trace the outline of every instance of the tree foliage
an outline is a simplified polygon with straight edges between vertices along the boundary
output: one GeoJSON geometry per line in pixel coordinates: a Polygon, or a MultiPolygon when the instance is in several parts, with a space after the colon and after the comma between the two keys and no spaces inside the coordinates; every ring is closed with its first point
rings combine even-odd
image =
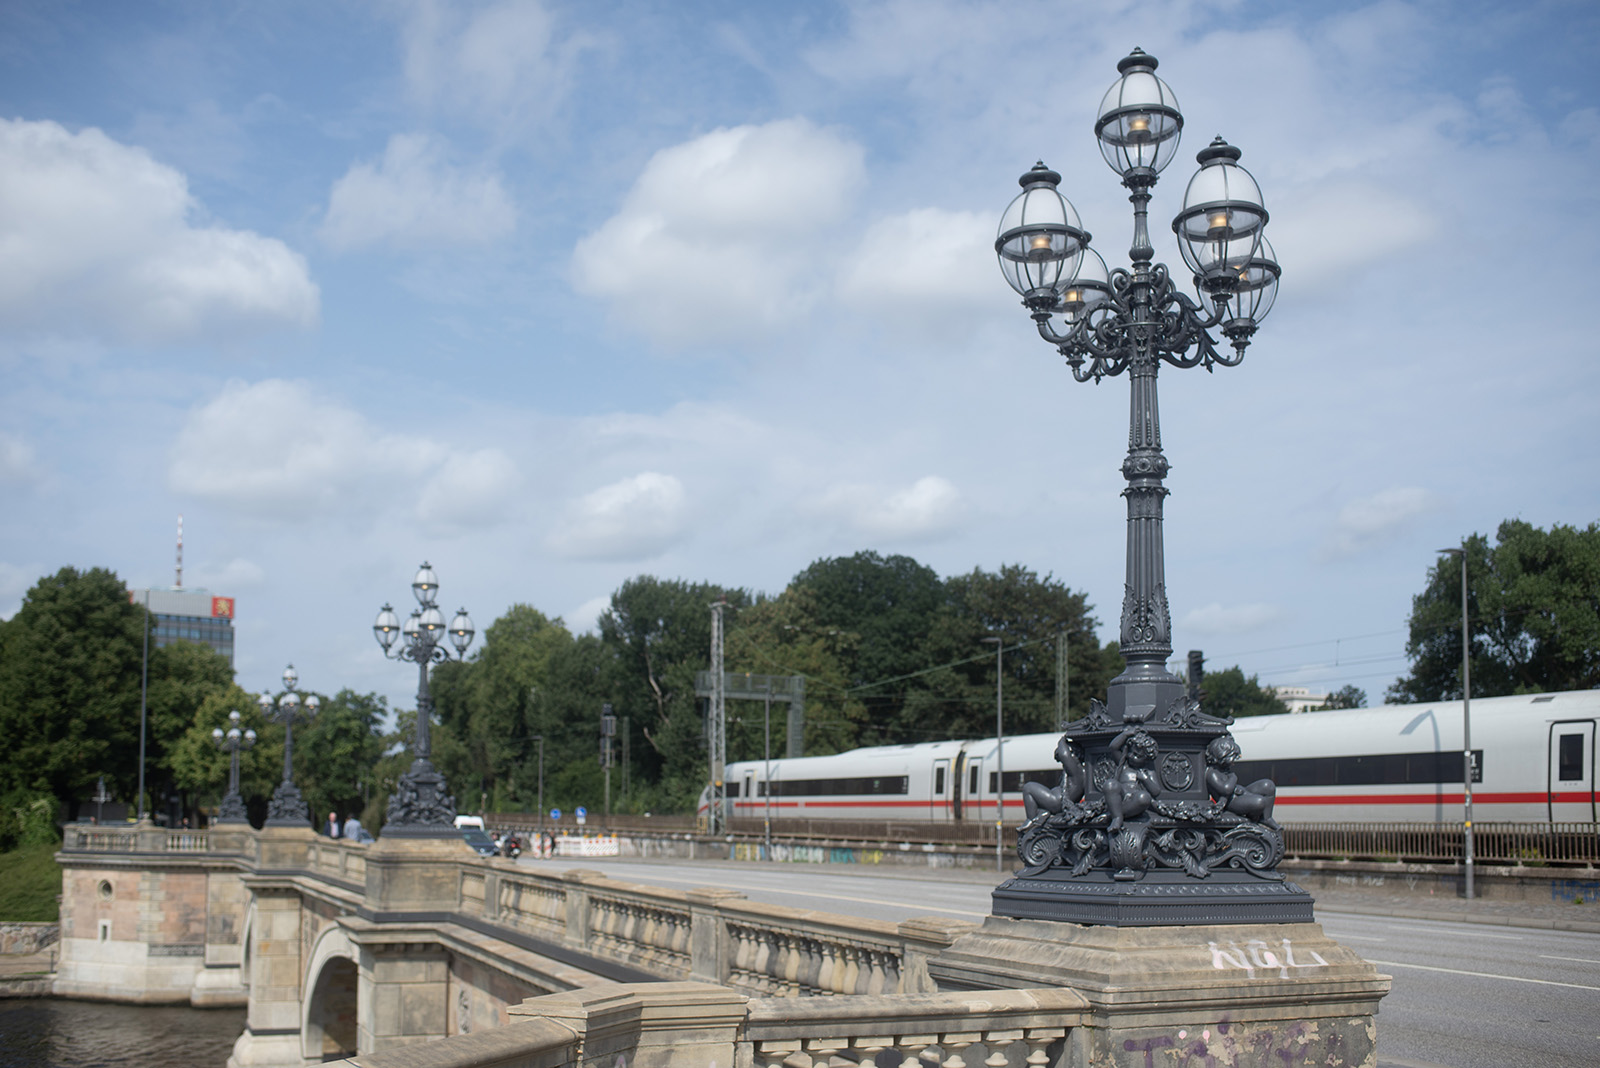
{"type": "Polygon", "coordinates": [[[1238,718],[1261,715],[1287,713],[1289,708],[1272,690],[1261,685],[1256,674],[1246,677],[1240,667],[1236,666],[1220,671],[1206,671],[1202,677],[1203,710],[1210,715],[1238,718]]]}
{"type": "Polygon", "coordinates": [[[126,797],[133,794],[138,772],[139,702],[144,608],[131,604],[124,586],[112,571],[96,568],[84,572],[68,566],[38,582],[27,594],[17,614],[0,628],[0,738],[4,739],[5,757],[0,766],[0,795],[19,788],[44,793],[66,801],[90,795],[100,774],[126,797]]]}
{"type": "MultiPolygon", "coordinates": [[[[696,695],[696,674],[710,668],[711,603],[726,598],[726,670],[805,677],[804,751],[811,756],[879,743],[988,735],[994,731],[995,656],[985,637],[1004,640],[1006,733],[1055,729],[1057,722],[1057,645],[1070,650],[1071,711],[1083,712],[1117,668],[1115,646],[1101,646],[1085,596],[1017,564],[945,578],[908,556],[862,553],[812,562],[776,597],[710,583],[639,575],[616,589],[595,634],[577,634],[529,604],[514,604],[488,627],[473,656],[431,668],[432,755],[463,811],[602,808],[605,778],[598,758],[601,705],[611,704],[621,736],[611,782],[612,810],[679,811],[692,807],[707,777],[705,701],[696,695]]],[[[110,572],[66,570],[39,584],[15,619],[0,626],[0,729],[19,739],[14,760],[0,750],[0,796],[86,797],[101,773],[119,796],[130,797],[136,775],[142,611],[110,572]]],[[[228,757],[211,736],[236,709],[258,742],[241,756],[241,791],[258,821],[282,773],[283,725],[262,719],[254,696],[235,686],[226,660],[200,644],[176,643],[150,652],[148,771],[152,795],[181,792],[189,808],[215,806],[227,787],[228,757]]],[[[361,812],[362,823],[377,830],[390,791],[412,761],[414,709],[388,710],[380,697],[341,690],[295,728],[294,778],[316,814],[361,812]]],[[[728,705],[728,757],[734,761],[762,756],[766,721],[760,702],[735,700],[728,705]]],[[[786,752],[786,705],[774,704],[772,752],[786,752]]]]}
{"type": "MultiPolygon", "coordinates": [[[[1465,541],[1472,695],[1491,696],[1600,687],[1600,525],[1577,528],[1558,524],[1546,531],[1519,520],[1501,522],[1493,547],[1485,536],[1474,534],[1465,541]]],[[[1461,698],[1461,559],[1454,555],[1442,558],[1429,571],[1425,589],[1414,597],[1407,646],[1412,669],[1388,688],[1387,699],[1398,703],[1451,700],[1461,698]]]]}

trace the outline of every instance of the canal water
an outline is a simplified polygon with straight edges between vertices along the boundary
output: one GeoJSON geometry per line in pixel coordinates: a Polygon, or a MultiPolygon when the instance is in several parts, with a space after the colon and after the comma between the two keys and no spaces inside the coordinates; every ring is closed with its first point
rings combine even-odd
{"type": "Polygon", "coordinates": [[[245,1024],[245,1009],[195,1009],[186,1007],[138,1006],[44,998],[0,1000],[0,1068],[222,1068],[245,1024]]]}

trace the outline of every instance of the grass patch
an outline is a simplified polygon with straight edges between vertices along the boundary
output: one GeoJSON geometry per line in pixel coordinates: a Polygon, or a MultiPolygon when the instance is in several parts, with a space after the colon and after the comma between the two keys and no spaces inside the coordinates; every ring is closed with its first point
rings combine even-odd
{"type": "Polygon", "coordinates": [[[59,848],[58,844],[38,844],[21,847],[13,851],[0,853],[0,920],[56,922],[59,918],[57,898],[62,893],[62,870],[53,857],[59,848]]]}

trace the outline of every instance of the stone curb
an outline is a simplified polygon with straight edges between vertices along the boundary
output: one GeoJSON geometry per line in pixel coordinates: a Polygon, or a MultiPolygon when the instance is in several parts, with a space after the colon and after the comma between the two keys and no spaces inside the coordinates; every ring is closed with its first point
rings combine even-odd
{"type": "Polygon", "coordinates": [[[1324,906],[1325,911],[1333,913],[1400,918],[1561,931],[1577,933],[1600,934],[1600,922],[1524,916],[1455,912],[1447,910],[1403,909],[1368,906],[1330,906],[1324,906]]]}

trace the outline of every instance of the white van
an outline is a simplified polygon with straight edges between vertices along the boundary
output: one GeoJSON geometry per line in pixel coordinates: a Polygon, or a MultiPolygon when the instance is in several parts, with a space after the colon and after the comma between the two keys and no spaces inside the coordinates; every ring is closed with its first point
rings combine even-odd
{"type": "Polygon", "coordinates": [[[457,815],[454,820],[454,825],[457,829],[468,828],[473,828],[481,830],[486,829],[482,817],[470,815],[457,815]]]}

